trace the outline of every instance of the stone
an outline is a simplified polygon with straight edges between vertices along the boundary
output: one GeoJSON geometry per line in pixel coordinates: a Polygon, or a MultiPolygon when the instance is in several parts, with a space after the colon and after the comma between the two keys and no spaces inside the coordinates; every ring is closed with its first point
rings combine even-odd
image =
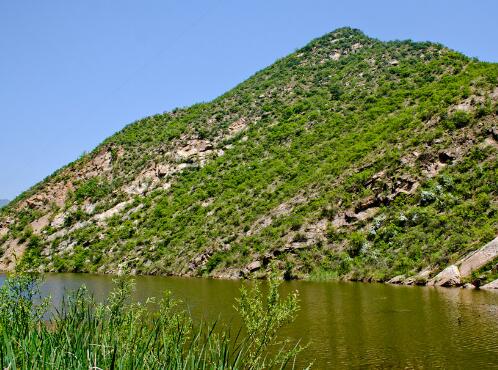
{"type": "Polygon", "coordinates": [[[274,257],[273,253],[266,253],[263,257],[263,263],[265,266],[269,264],[270,262],[274,257]]]}
{"type": "Polygon", "coordinates": [[[401,284],[403,283],[405,279],[405,275],[399,275],[390,279],[387,283],[392,284],[401,284]]]}
{"type": "Polygon", "coordinates": [[[489,133],[492,135],[493,139],[498,141],[498,127],[494,127],[490,129],[489,128],[489,133]]]}
{"type": "Polygon", "coordinates": [[[476,288],[473,284],[469,283],[467,283],[463,285],[462,288],[467,289],[474,289],[476,288]]]}
{"type": "Polygon", "coordinates": [[[240,270],[235,269],[229,269],[222,271],[213,273],[212,277],[216,279],[232,280],[236,280],[241,278],[243,277],[240,270]]]}
{"type": "Polygon", "coordinates": [[[457,286],[461,285],[461,276],[458,267],[454,265],[450,265],[442,271],[429,281],[427,285],[432,286],[441,286],[446,287],[457,286]]]}
{"type": "Polygon", "coordinates": [[[372,218],[376,215],[380,208],[378,207],[372,207],[360,212],[355,215],[357,220],[360,221],[362,221],[367,220],[372,218]]]}
{"type": "Polygon", "coordinates": [[[426,285],[428,279],[433,269],[427,268],[414,276],[412,276],[406,279],[404,282],[405,285],[426,285]]]}
{"type": "Polygon", "coordinates": [[[66,217],[66,213],[58,213],[53,219],[50,225],[51,226],[55,228],[59,228],[63,226],[66,217]]]}
{"type": "Polygon", "coordinates": [[[357,218],[356,214],[352,211],[348,210],[350,211],[346,211],[344,215],[344,219],[349,223],[354,222],[358,219],[357,218]]]}
{"type": "Polygon", "coordinates": [[[452,152],[448,151],[444,151],[440,152],[438,157],[439,157],[440,162],[445,163],[447,163],[452,161],[455,159],[455,155],[452,152]]]}
{"type": "Polygon", "coordinates": [[[460,273],[462,277],[467,277],[471,275],[473,271],[477,270],[488,263],[494,259],[498,257],[498,237],[497,237],[476,251],[472,252],[462,259],[456,263],[459,269],[460,273]]]}
{"type": "Polygon", "coordinates": [[[370,208],[379,206],[381,202],[379,198],[373,195],[370,196],[360,201],[355,207],[355,212],[358,213],[366,210],[370,208]]]}
{"type": "Polygon", "coordinates": [[[162,178],[166,176],[172,172],[172,170],[170,166],[166,164],[160,164],[156,166],[156,173],[159,178],[162,178]]]}
{"type": "Polygon", "coordinates": [[[330,58],[335,61],[339,60],[341,56],[341,53],[337,51],[332,54],[330,54],[330,58]]]}
{"type": "Polygon", "coordinates": [[[498,279],[495,280],[479,288],[482,289],[498,289],[498,279]]]}
{"type": "Polygon", "coordinates": [[[248,271],[252,272],[257,270],[261,268],[262,265],[260,261],[253,261],[246,267],[248,271]]]}

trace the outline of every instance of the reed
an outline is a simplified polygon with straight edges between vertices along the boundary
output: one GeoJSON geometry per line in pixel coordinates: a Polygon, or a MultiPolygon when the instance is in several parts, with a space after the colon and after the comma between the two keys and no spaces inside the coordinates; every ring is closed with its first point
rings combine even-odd
{"type": "Polygon", "coordinates": [[[234,331],[222,319],[214,323],[195,323],[185,309],[167,292],[159,299],[152,298],[142,303],[131,302],[130,297],[134,287],[133,279],[124,277],[116,278],[115,288],[103,302],[97,302],[84,286],[77,290],[66,294],[61,305],[55,309],[49,298],[40,298],[40,277],[28,274],[17,274],[9,277],[0,289],[0,367],[11,369],[239,369],[294,368],[296,357],[303,347],[298,343],[294,344],[278,339],[279,328],[295,319],[298,308],[298,296],[293,294],[281,299],[278,292],[278,281],[270,281],[267,296],[263,298],[258,283],[242,288],[236,307],[242,318],[243,327],[234,331]],[[151,310],[151,304],[157,309],[151,310]]]}

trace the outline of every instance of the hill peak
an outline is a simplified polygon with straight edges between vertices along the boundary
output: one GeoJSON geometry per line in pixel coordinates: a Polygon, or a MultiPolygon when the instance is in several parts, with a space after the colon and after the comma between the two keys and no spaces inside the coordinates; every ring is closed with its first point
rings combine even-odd
{"type": "Polygon", "coordinates": [[[310,42],[307,46],[274,63],[215,100],[142,119],[125,127],[89,154],[63,168],[16,199],[0,212],[0,240],[4,253],[0,260],[0,268],[14,268],[16,251],[23,252],[22,265],[45,271],[91,271],[109,273],[124,271],[147,274],[202,275],[234,278],[265,275],[273,264],[288,278],[324,275],[385,280],[396,275],[418,276],[419,271],[428,271],[425,278],[492,239],[498,231],[498,201],[494,186],[497,157],[498,65],[477,62],[436,44],[406,41],[382,42],[364,35],[360,30],[344,27],[310,42]]]}

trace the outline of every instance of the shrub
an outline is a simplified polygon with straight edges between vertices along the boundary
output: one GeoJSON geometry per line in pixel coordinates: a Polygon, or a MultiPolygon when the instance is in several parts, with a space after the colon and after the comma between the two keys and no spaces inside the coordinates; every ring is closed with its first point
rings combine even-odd
{"type": "Polygon", "coordinates": [[[93,201],[97,200],[107,195],[111,192],[112,188],[110,183],[97,177],[93,177],[79,185],[74,194],[76,201],[80,203],[86,199],[93,201]]]}
{"type": "Polygon", "coordinates": [[[362,233],[358,232],[353,232],[350,237],[349,244],[347,250],[348,255],[352,258],[359,256],[366,242],[366,238],[365,237],[362,233]]]}
{"type": "Polygon", "coordinates": [[[445,127],[449,129],[462,128],[466,126],[471,122],[472,116],[471,114],[465,111],[461,110],[458,110],[451,115],[451,116],[444,120],[444,123],[445,127]]]}

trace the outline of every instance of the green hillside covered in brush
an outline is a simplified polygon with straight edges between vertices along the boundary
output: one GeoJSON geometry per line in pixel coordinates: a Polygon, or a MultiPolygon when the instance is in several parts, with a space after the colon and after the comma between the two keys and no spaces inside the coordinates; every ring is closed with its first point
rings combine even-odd
{"type": "Polygon", "coordinates": [[[264,277],[274,264],[285,278],[335,278],[386,280],[397,275],[415,276],[426,270],[430,276],[495,238],[498,233],[498,65],[469,58],[438,44],[407,41],[382,42],[368,37],[358,30],[343,27],[316,40],[263,70],[215,100],[138,120],[104,141],[96,150],[63,168],[10,203],[0,214],[0,269],[7,270],[19,267],[44,271],[63,271],[208,276],[229,278],[264,277]]]}

